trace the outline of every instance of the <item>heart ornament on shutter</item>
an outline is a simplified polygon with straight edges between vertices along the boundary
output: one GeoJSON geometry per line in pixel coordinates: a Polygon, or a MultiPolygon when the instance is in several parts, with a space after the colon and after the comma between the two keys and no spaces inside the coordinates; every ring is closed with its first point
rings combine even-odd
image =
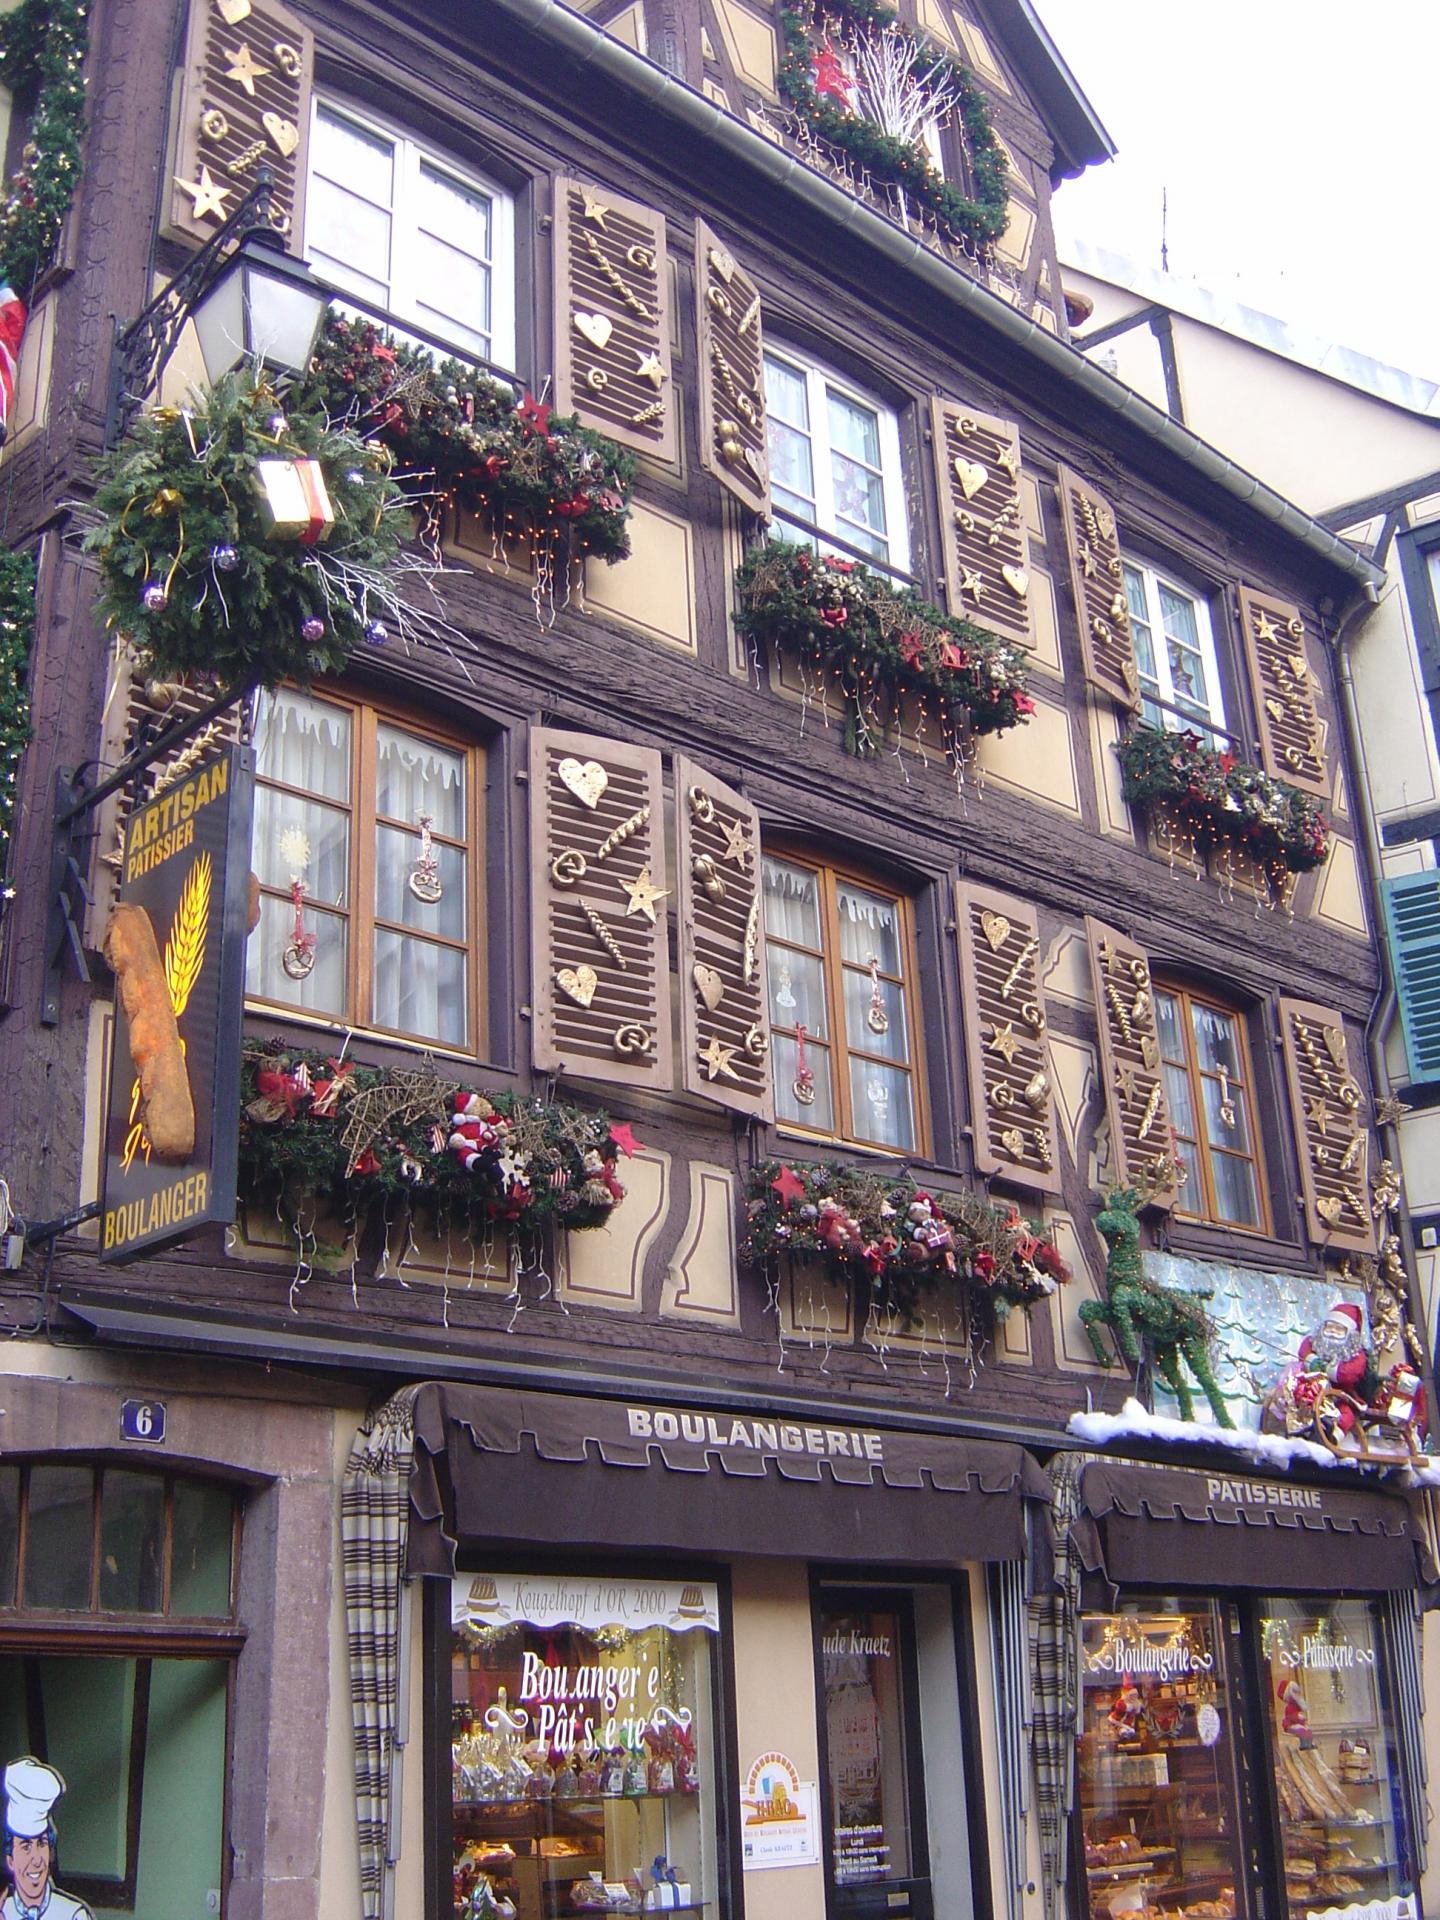
{"type": "Polygon", "coordinates": [[[575,329],[598,351],[603,351],[612,337],[613,324],[609,316],[599,311],[591,312],[575,311],[573,318],[575,329]]]}
{"type": "Polygon", "coordinates": [[[556,975],[556,983],[565,994],[583,1008],[590,1008],[598,985],[598,975],[595,969],[586,962],[575,968],[561,968],[556,975]]]}
{"type": "Polygon", "coordinates": [[[1326,1048],[1335,1066],[1344,1071],[1347,1065],[1347,1044],[1343,1030],[1335,1026],[1325,1026],[1322,1031],[1326,1048]]]}
{"type": "Polygon", "coordinates": [[[692,969],[692,976],[701,1000],[709,1011],[714,1012],[724,997],[725,986],[722,976],[714,969],[702,963],[697,963],[692,969]]]}
{"type": "Polygon", "coordinates": [[[1000,1136],[1001,1143],[1011,1159],[1018,1162],[1023,1160],[1025,1153],[1025,1137],[1019,1128],[1011,1128],[1003,1131],[1000,1136]]]}
{"type": "Polygon", "coordinates": [[[298,129],[293,122],[272,111],[266,111],[262,116],[262,126],[279,153],[287,158],[294,154],[299,144],[300,136],[298,129]]]}
{"type": "Polygon", "coordinates": [[[1303,685],[1309,677],[1308,658],[1303,654],[1296,653],[1289,656],[1289,664],[1295,678],[1303,685]]]}
{"type": "Polygon", "coordinates": [[[989,472],[986,466],[981,463],[968,461],[958,455],[953,462],[954,471],[964,496],[967,500],[971,500],[983,489],[989,478],[989,472]]]}
{"type": "Polygon", "coordinates": [[[1338,1227],[1343,1211],[1343,1200],[1337,1196],[1323,1196],[1316,1201],[1316,1212],[1332,1229],[1338,1227]]]}
{"type": "Polygon", "coordinates": [[[1283,703],[1279,699],[1272,697],[1267,697],[1265,701],[1266,711],[1277,725],[1283,724],[1286,717],[1286,710],[1283,703]]]}
{"type": "Polygon", "coordinates": [[[732,255],[724,248],[711,248],[708,255],[709,263],[721,280],[728,286],[732,281],[736,264],[732,255]]]}
{"type": "Polygon", "coordinates": [[[1005,583],[1018,598],[1024,599],[1028,592],[1029,578],[1028,569],[1005,563],[1000,570],[1005,583]]]}
{"type": "Polygon", "coordinates": [[[556,770],[562,783],[582,805],[593,811],[608,786],[608,773],[600,763],[593,760],[582,762],[572,756],[561,760],[556,770]]]}
{"type": "Polygon", "coordinates": [[[1153,1036],[1146,1034],[1140,1037],[1140,1048],[1142,1060],[1147,1069],[1153,1071],[1158,1067],[1160,1058],[1158,1042],[1153,1036]]]}
{"type": "Polygon", "coordinates": [[[1008,940],[1012,931],[1012,924],[1005,915],[988,910],[983,910],[980,916],[981,928],[992,951],[999,953],[1008,940]]]}
{"type": "Polygon", "coordinates": [[[231,27],[237,25],[248,17],[252,10],[252,0],[216,0],[217,9],[224,22],[231,27]]]}

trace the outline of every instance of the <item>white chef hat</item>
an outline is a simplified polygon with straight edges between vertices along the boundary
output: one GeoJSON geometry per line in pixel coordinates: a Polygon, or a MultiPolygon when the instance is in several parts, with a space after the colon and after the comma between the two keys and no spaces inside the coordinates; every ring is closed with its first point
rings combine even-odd
{"type": "Polygon", "coordinates": [[[55,1804],[65,1791],[64,1778],[52,1767],[32,1757],[24,1757],[9,1764],[4,1771],[4,1789],[7,1802],[5,1824],[8,1831],[18,1837],[31,1838],[45,1833],[55,1804]]]}

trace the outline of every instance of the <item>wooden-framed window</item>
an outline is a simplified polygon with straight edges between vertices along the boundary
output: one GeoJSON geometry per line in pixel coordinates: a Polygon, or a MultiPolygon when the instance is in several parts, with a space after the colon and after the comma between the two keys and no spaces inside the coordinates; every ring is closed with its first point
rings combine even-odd
{"type": "Polygon", "coordinates": [[[1181,986],[1155,984],[1156,1025],[1165,1076],[1171,1124],[1186,1171],[1176,1204],[1177,1211],[1217,1224],[1268,1233],[1269,1220],[1254,1095],[1254,1077],[1242,1011],[1181,986]]]}
{"type": "Polygon", "coordinates": [[[53,1812],[60,1839],[24,1856],[35,1904],[47,1911],[52,1864],[62,1896],[53,1910],[70,1912],[66,1894],[98,1912],[145,1914],[165,1905],[156,1888],[176,1889],[184,1912],[218,1911],[226,1880],[225,1807],[234,1665],[246,1638],[235,1617],[241,1505],[234,1488],[187,1475],[59,1459],[0,1464],[0,1745],[7,1759],[27,1754],[68,1782],[68,1796],[53,1812]],[[185,1810],[180,1823],[166,1814],[178,1804],[185,1810]]]}
{"type": "Polygon", "coordinates": [[[836,548],[870,559],[903,574],[910,567],[898,422],[895,414],[818,364],[767,346],[764,357],[772,514],[779,534],[830,551],[830,535],[836,548]]]}
{"type": "Polygon", "coordinates": [[[479,923],[481,751],[427,726],[423,731],[376,707],[333,694],[284,690],[264,697],[257,727],[257,779],[252,860],[260,885],[260,920],[247,946],[247,995],[253,1000],[330,1017],[338,1022],[475,1052],[480,1038],[479,923]],[[296,957],[296,883],[304,893],[298,912],[310,963],[296,957]],[[426,834],[434,873],[424,870],[426,834]]]}
{"type": "Polygon", "coordinates": [[[512,199],[492,183],[463,171],[395,131],[351,110],[317,99],[313,110],[305,223],[306,251],[322,277],[385,310],[401,325],[408,321],[437,335],[467,354],[505,367],[513,363],[515,348],[514,222],[512,199]]]}
{"type": "Polygon", "coordinates": [[[916,965],[910,904],[904,897],[841,869],[793,856],[767,853],[762,866],[776,1120],[827,1137],[915,1155],[927,1149],[915,1000],[916,965]]]}
{"type": "Polygon", "coordinates": [[[1149,724],[1178,731],[1193,723],[1203,733],[1207,724],[1224,729],[1225,710],[1210,612],[1205,600],[1157,570],[1128,559],[1124,561],[1124,583],[1142,697],[1142,715],[1149,724]]]}

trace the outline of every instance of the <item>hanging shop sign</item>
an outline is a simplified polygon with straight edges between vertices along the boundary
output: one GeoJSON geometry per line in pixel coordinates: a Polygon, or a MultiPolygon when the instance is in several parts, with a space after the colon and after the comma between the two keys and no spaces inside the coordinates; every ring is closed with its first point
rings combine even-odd
{"type": "Polygon", "coordinates": [[[121,1263],[187,1238],[204,1225],[234,1221],[241,1033],[254,763],[251,749],[232,746],[208,755],[148,801],[133,808],[127,820],[117,901],[103,943],[116,983],[106,1124],[100,1259],[121,1263]]]}
{"type": "Polygon", "coordinates": [[[819,1831],[816,1783],[802,1781],[793,1762],[782,1753],[773,1751],[760,1754],[746,1773],[742,1789],[742,1858],[744,1871],[813,1865],[819,1862],[819,1831]]]}

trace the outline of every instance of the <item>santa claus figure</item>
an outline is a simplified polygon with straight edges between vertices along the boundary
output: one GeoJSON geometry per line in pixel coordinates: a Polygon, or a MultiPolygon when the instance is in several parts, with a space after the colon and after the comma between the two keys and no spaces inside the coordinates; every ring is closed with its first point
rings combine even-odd
{"type": "Polygon", "coordinates": [[[1326,1385],[1339,1391],[1332,1410],[1341,1433],[1349,1432],[1355,1424],[1356,1412],[1346,1396],[1359,1400],[1371,1359],[1364,1341],[1362,1308],[1352,1302],[1338,1301],[1329,1309],[1321,1326],[1301,1341],[1296,1360],[1285,1367],[1267,1400],[1264,1424],[1267,1430],[1295,1434],[1312,1427],[1316,1403],[1326,1385]]]}
{"type": "Polygon", "coordinates": [[[1280,1706],[1283,1732],[1297,1737],[1302,1747],[1310,1746],[1312,1737],[1307,1705],[1304,1694],[1294,1676],[1283,1676],[1277,1684],[1277,1697],[1280,1706]]]}

